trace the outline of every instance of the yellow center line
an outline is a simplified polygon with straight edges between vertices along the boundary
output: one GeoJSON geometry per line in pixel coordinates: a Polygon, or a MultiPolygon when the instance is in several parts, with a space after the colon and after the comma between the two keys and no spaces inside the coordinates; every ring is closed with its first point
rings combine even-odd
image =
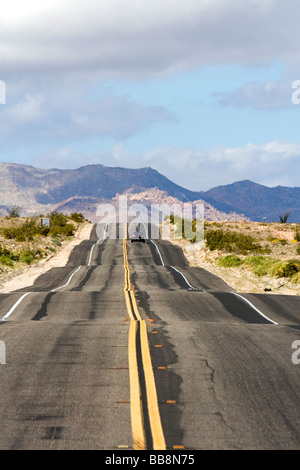
{"type": "Polygon", "coordinates": [[[146,321],[141,318],[130,279],[130,271],[128,261],[126,239],[123,239],[123,246],[125,277],[125,285],[124,290],[127,309],[130,319],[129,342],[128,348],[129,360],[130,389],[131,403],[131,417],[133,440],[133,448],[137,450],[142,450],[146,449],[146,443],[141,395],[141,391],[139,379],[137,354],[136,343],[137,338],[138,324],[140,325],[140,335],[142,363],[145,379],[147,399],[148,412],[154,450],[165,450],[166,446],[159,410],[155,381],[148,340],[146,321]]]}
{"type": "Polygon", "coordinates": [[[136,450],[146,450],[146,441],[144,429],[142,406],[140,386],[139,380],[137,359],[136,344],[137,322],[131,320],[129,334],[129,366],[130,388],[130,404],[131,420],[132,430],[133,448],[136,450]]]}

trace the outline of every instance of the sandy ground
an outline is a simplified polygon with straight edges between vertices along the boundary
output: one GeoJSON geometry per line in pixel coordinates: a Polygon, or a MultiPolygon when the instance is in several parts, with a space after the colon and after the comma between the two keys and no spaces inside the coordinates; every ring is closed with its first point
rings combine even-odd
{"type": "Polygon", "coordinates": [[[62,246],[55,253],[33,265],[23,267],[15,272],[10,273],[7,278],[2,279],[2,284],[0,287],[0,293],[8,293],[21,288],[32,286],[35,280],[50,269],[54,267],[62,267],[66,265],[70,254],[74,247],[79,244],[84,240],[89,239],[93,224],[89,223],[86,223],[80,227],[71,240],[62,242],[62,246]]]}
{"type": "MultiPolygon", "coordinates": [[[[225,268],[217,266],[215,259],[222,253],[212,252],[205,247],[203,243],[190,244],[189,242],[182,240],[177,240],[170,238],[171,242],[181,247],[191,267],[201,267],[219,276],[231,286],[239,292],[250,293],[264,293],[267,288],[269,293],[287,295],[300,295],[300,284],[291,284],[288,279],[279,279],[267,276],[259,278],[250,271],[242,268],[225,268]]],[[[62,245],[57,252],[33,265],[23,267],[16,271],[11,273],[5,278],[1,280],[0,293],[8,293],[21,288],[32,286],[37,277],[54,267],[62,267],[66,265],[70,254],[74,247],[79,244],[84,240],[89,239],[93,224],[89,223],[85,223],[76,233],[72,240],[63,242],[62,245]]]]}
{"type": "Polygon", "coordinates": [[[212,252],[204,246],[203,242],[201,243],[189,244],[191,243],[181,240],[179,241],[173,239],[169,240],[182,248],[190,266],[203,268],[219,276],[238,292],[249,293],[264,293],[266,288],[270,294],[293,295],[300,295],[300,284],[291,284],[288,279],[280,278],[276,278],[269,276],[258,277],[249,270],[242,267],[238,268],[227,268],[217,266],[215,259],[224,253],[216,251],[212,252]]]}

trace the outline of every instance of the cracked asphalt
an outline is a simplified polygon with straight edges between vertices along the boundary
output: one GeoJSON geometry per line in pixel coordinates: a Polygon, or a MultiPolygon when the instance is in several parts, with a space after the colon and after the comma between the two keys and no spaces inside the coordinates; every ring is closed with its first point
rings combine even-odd
{"type": "MultiPolygon", "coordinates": [[[[160,415],[167,449],[213,450],[234,449],[300,449],[300,366],[292,362],[292,343],[300,337],[300,297],[244,294],[243,298],[218,277],[201,268],[190,268],[181,250],[164,239],[145,243],[127,243],[128,259],[131,281],[140,315],[147,325],[148,339],[160,415]]],[[[99,240],[94,229],[90,239],[75,247],[65,267],[52,269],[38,278],[33,286],[0,296],[0,339],[6,345],[6,364],[0,364],[0,418],[1,424],[0,449],[132,449],[132,431],[130,413],[130,389],[128,355],[128,338],[129,322],[124,295],[123,240],[111,239],[99,240]]]]}

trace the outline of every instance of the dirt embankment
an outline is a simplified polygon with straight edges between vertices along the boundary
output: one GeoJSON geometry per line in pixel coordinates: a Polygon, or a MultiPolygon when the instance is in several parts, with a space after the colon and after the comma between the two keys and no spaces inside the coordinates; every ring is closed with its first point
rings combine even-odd
{"type": "MultiPolygon", "coordinates": [[[[54,267],[62,267],[66,265],[70,254],[74,247],[79,244],[84,240],[89,239],[93,224],[86,222],[83,224],[78,226],[74,236],[70,240],[61,241],[61,244],[55,247],[55,252],[53,252],[44,258],[29,265],[18,266],[8,269],[9,268],[4,269],[0,277],[0,293],[6,293],[32,285],[38,276],[43,274],[50,269],[54,267]]],[[[40,247],[41,246],[47,245],[47,239],[38,241],[40,247]]],[[[16,244],[11,242],[10,246],[14,247],[16,244]]]]}
{"type": "MultiPolygon", "coordinates": [[[[244,265],[232,267],[223,267],[218,265],[218,261],[223,257],[232,254],[223,250],[211,250],[206,246],[205,242],[191,243],[186,240],[176,240],[173,238],[171,242],[181,247],[191,267],[201,267],[219,276],[231,286],[239,292],[250,293],[262,293],[267,292],[272,294],[291,295],[300,295],[300,282],[292,282],[291,278],[266,275],[258,276],[248,267],[244,265]]],[[[259,255],[282,261],[299,260],[300,264],[300,254],[296,251],[300,244],[295,242],[295,235],[296,227],[292,224],[270,224],[251,222],[225,222],[221,223],[212,223],[206,225],[206,230],[213,230],[234,231],[246,235],[250,235],[262,246],[268,249],[268,254],[259,255]]],[[[242,260],[247,256],[236,253],[242,260]]],[[[251,253],[251,257],[256,253],[251,253]]]]}

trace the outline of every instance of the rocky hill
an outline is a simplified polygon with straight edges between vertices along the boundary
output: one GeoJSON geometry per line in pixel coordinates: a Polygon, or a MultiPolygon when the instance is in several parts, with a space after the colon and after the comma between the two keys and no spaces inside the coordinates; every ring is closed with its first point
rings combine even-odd
{"type": "Polygon", "coordinates": [[[216,187],[205,192],[204,194],[213,200],[216,206],[218,202],[226,203],[230,210],[245,214],[249,218],[254,221],[278,222],[283,215],[289,213],[288,222],[295,222],[300,223],[300,187],[285,187],[281,186],[273,187],[268,187],[246,180],[228,185],[216,187]]]}
{"type": "Polygon", "coordinates": [[[205,191],[191,191],[176,184],[155,170],[149,167],[140,169],[114,168],[101,165],[88,165],[75,169],[68,170],[56,169],[41,169],[26,165],[0,163],[0,215],[7,215],[13,206],[21,206],[23,215],[28,216],[48,213],[55,210],[67,213],[76,212],[81,212],[93,222],[98,204],[113,201],[118,195],[125,194],[130,195],[133,200],[140,201],[145,200],[150,204],[170,200],[182,203],[186,202],[203,201],[205,205],[205,219],[210,220],[231,220],[278,221],[280,215],[289,212],[290,216],[289,221],[300,222],[300,188],[288,188],[282,187],[270,188],[248,181],[237,182],[226,186],[221,186],[205,191]]]}
{"type": "MultiPolygon", "coordinates": [[[[131,195],[132,200],[141,201],[145,197],[148,204],[155,203],[167,202],[167,197],[172,198],[173,203],[178,202],[185,202],[202,200],[199,192],[190,191],[175,184],[164,176],[151,168],[131,169],[106,167],[102,165],[88,165],[72,170],[52,169],[48,170],[40,169],[29,166],[14,164],[0,163],[0,215],[7,215],[12,207],[17,205],[22,207],[22,215],[26,216],[44,214],[54,210],[67,213],[76,212],[81,212],[92,221],[95,220],[95,214],[99,204],[114,201],[117,195],[124,194],[131,195]]],[[[241,214],[231,214],[231,208],[219,201],[216,208],[207,196],[206,201],[207,215],[219,219],[238,220],[246,218],[241,214]]]]}

